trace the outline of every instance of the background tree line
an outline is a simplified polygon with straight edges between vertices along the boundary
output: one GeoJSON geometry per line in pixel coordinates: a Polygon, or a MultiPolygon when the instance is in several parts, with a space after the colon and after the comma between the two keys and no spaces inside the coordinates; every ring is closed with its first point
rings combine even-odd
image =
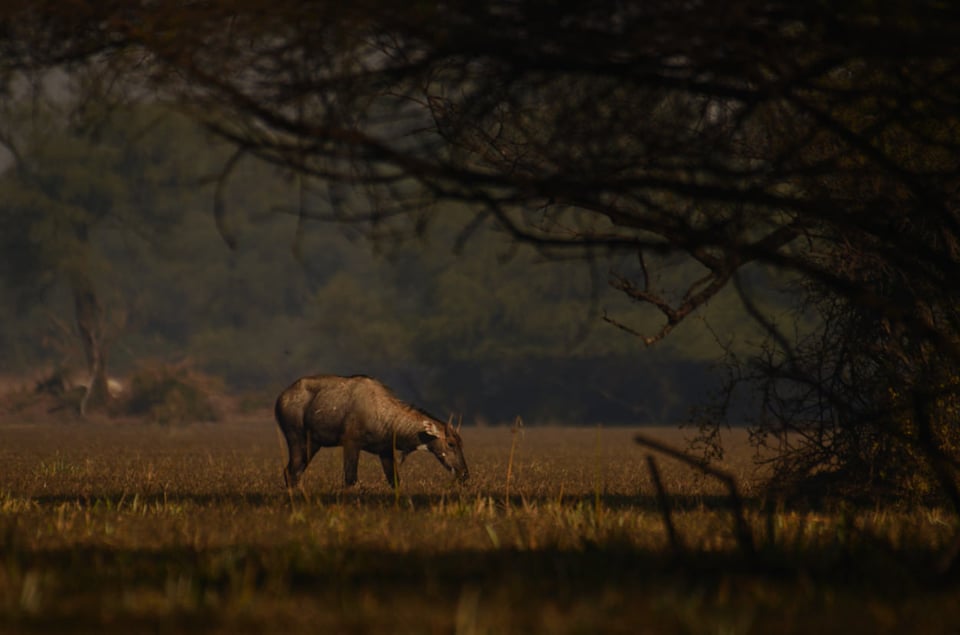
{"type": "MultiPolygon", "coordinates": [[[[5,114],[6,140],[14,154],[0,181],[4,201],[4,371],[43,379],[39,370],[62,366],[82,376],[89,365],[105,390],[106,374],[128,375],[143,361],[190,362],[195,368],[224,379],[230,392],[247,393],[249,405],[269,406],[275,392],[298,375],[316,372],[368,373],[383,377],[411,399],[482,421],[502,422],[521,414],[528,422],[619,423],[682,421],[693,404],[716,385],[708,368],[721,352],[710,336],[693,332],[656,356],[639,357],[637,340],[599,322],[601,308],[615,301],[598,273],[573,262],[551,262],[528,247],[516,246],[490,223],[477,229],[472,240],[456,253],[457,234],[471,217],[469,210],[450,205],[444,219],[419,236],[371,239],[365,226],[318,220],[299,225],[295,208],[303,192],[279,169],[251,158],[241,164],[222,194],[237,243],[232,250],[225,245],[212,218],[213,188],[208,182],[230,156],[228,146],[182,116],[156,104],[129,104],[96,115],[79,125],[56,119],[58,108],[68,108],[77,88],[63,83],[58,101],[46,92],[29,100],[11,101],[5,114]],[[89,332],[97,332],[98,366],[90,364],[89,332]],[[82,293],[90,306],[76,304],[82,293]]],[[[714,313],[718,328],[731,328],[721,306],[714,313]]]]}
{"type": "MultiPolygon", "coordinates": [[[[214,218],[226,243],[239,245],[225,193],[244,157],[254,156],[298,174],[295,241],[313,219],[359,220],[381,240],[457,222],[450,210],[468,209],[452,242],[462,247],[481,241],[488,222],[546,259],[575,259],[585,271],[597,265],[623,299],[656,311],[660,324],[638,322],[627,307],[602,316],[646,345],[657,343],[730,290],[769,338],[752,354],[730,355],[730,386],[747,383],[758,437],[778,446],[777,477],[810,484],[828,474],[870,496],[886,491],[942,494],[960,508],[954,405],[957,373],[958,209],[960,16],[952,4],[925,2],[788,4],[759,0],[726,3],[602,2],[571,9],[540,2],[423,4],[399,8],[384,3],[270,2],[182,4],[80,3],[68,13],[52,5],[13,5],[4,12],[3,46],[10,74],[69,63],[95,69],[97,77],[123,78],[132,93],[150,92],[183,108],[235,148],[216,185],[214,218]],[[756,281],[768,279],[764,266],[792,279],[798,299],[794,321],[771,316],[756,281]],[[902,475],[925,474],[919,491],[902,475]],[[314,183],[322,188],[323,206],[310,196],[314,183]]],[[[714,411],[721,419],[735,394],[730,391],[714,411]]],[[[708,432],[720,419],[704,420],[708,432]]]]}

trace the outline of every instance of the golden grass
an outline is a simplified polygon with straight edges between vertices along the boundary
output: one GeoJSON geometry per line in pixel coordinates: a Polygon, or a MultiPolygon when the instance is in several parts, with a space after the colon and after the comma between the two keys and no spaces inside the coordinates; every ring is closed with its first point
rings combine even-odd
{"type": "MultiPolygon", "coordinates": [[[[956,528],[954,518],[941,511],[848,510],[828,513],[761,509],[745,435],[731,432],[725,469],[739,479],[759,557],[748,561],[740,553],[723,487],[668,458],[657,458],[682,550],[672,552],[646,465],[646,451],[632,441],[635,430],[588,428],[467,428],[462,432],[472,481],[458,488],[430,455],[417,452],[403,465],[399,493],[388,486],[375,457],[361,456],[359,487],[343,490],[339,449],[322,450],[305,474],[303,487],[291,493],[282,487],[283,452],[273,422],[265,415],[247,421],[171,428],[133,423],[0,424],[0,629],[15,632],[342,632],[477,633],[714,632],[747,633],[857,630],[867,632],[936,632],[960,626],[960,592],[955,584],[932,584],[926,574],[956,528]]],[[[643,432],[682,447],[683,431],[649,428],[643,432]]]]}

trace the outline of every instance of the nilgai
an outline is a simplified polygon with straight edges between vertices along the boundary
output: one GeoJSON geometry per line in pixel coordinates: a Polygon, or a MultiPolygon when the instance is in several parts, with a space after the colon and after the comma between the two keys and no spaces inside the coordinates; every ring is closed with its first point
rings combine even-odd
{"type": "Polygon", "coordinates": [[[400,400],[385,386],[377,380],[364,376],[345,377],[328,375],[319,375],[300,378],[280,394],[275,405],[275,415],[288,447],[289,461],[283,473],[288,487],[295,487],[310,461],[320,448],[342,446],[344,481],[347,487],[356,483],[360,450],[378,455],[388,482],[395,486],[398,481],[396,458],[399,454],[400,464],[412,451],[429,450],[444,467],[462,481],[468,478],[468,469],[463,455],[461,438],[457,429],[400,400]]]}

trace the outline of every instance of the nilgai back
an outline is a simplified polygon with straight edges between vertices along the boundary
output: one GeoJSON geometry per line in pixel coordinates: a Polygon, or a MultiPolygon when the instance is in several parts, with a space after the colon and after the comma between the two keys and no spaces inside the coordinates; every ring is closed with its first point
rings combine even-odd
{"type": "Polygon", "coordinates": [[[395,486],[398,481],[396,457],[399,453],[401,463],[413,451],[424,450],[431,452],[445,468],[462,481],[468,478],[469,472],[463,455],[461,438],[457,429],[400,400],[381,382],[366,376],[349,376],[319,375],[300,378],[280,394],[275,405],[275,416],[287,443],[289,460],[283,474],[288,487],[296,486],[312,458],[320,448],[342,446],[344,481],[347,487],[356,483],[360,450],[378,455],[388,482],[395,486]]]}

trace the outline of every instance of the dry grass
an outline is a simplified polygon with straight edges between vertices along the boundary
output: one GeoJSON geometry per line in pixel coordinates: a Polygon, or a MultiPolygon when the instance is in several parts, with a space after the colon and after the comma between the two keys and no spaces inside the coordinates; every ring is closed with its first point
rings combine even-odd
{"type": "MultiPolygon", "coordinates": [[[[926,574],[956,526],[943,511],[850,510],[817,514],[792,510],[762,511],[751,483],[751,460],[744,438],[732,432],[727,470],[740,479],[759,556],[748,561],[740,553],[722,487],[665,458],[657,458],[682,550],[670,548],[642,449],[631,441],[635,431],[622,429],[526,429],[516,438],[508,428],[465,428],[463,435],[472,482],[457,488],[430,455],[415,454],[403,465],[399,497],[385,482],[375,457],[361,457],[359,488],[341,489],[340,449],[321,451],[295,493],[282,488],[283,447],[268,414],[245,421],[175,427],[124,423],[0,423],[0,630],[15,632],[299,632],[484,633],[709,632],[748,633],[858,630],[865,632],[942,632],[960,627],[960,589],[952,583],[932,583],[926,574]]],[[[645,430],[668,443],[683,445],[681,431],[645,430]]]]}

